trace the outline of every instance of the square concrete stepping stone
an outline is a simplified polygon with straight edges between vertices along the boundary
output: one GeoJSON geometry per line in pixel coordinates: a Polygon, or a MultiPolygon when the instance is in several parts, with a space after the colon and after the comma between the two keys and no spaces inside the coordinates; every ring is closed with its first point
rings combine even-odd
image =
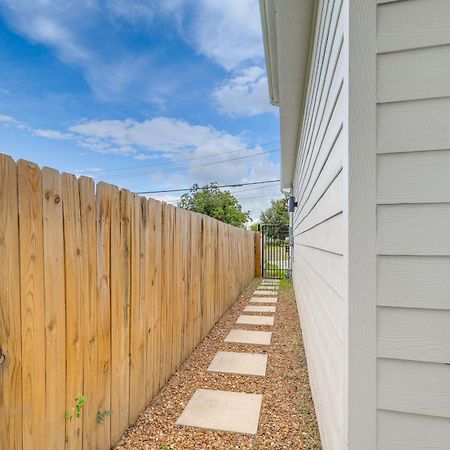
{"type": "Polygon", "coordinates": [[[246,312],[275,312],[276,308],[276,306],[262,305],[249,305],[245,307],[243,311],[246,312]]]}
{"type": "Polygon", "coordinates": [[[262,400],[262,395],[258,394],[253,394],[215,390],[198,389],[194,394],[188,403],[185,409],[177,421],[178,425],[195,427],[200,428],[253,435],[257,433],[260,411],[262,400]]]}
{"type": "Polygon", "coordinates": [[[274,304],[277,303],[277,298],[275,297],[252,297],[250,300],[251,303],[270,303],[274,304]]]}
{"type": "Polygon", "coordinates": [[[225,342],[234,343],[250,344],[265,345],[270,345],[272,332],[263,331],[241,330],[232,329],[229,333],[225,339],[225,342]]]}
{"type": "Polygon", "coordinates": [[[277,294],[277,292],[272,290],[256,290],[252,293],[257,296],[265,295],[276,296],[277,294]]]}
{"type": "Polygon", "coordinates": [[[207,371],[239,374],[246,375],[265,376],[267,364],[267,354],[248,353],[238,352],[227,352],[219,351],[215,356],[208,368],[207,371]]]}
{"type": "Polygon", "coordinates": [[[268,325],[272,326],[274,323],[274,317],[270,316],[256,316],[246,315],[242,315],[237,319],[236,323],[238,324],[249,325],[268,325]]]}

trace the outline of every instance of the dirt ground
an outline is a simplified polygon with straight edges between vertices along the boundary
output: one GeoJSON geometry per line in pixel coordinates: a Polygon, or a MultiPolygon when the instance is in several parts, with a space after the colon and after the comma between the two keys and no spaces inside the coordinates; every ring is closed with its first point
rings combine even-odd
{"type": "Polygon", "coordinates": [[[241,325],[236,325],[235,321],[247,304],[258,282],[253,283],[241,296],[163,388],[139,418],[135,425],[130,427],[114,450],[134,449],[145,450],[207,450],[211,449],[230,450],[263,450],[267,449],[320,450],[321,446],[310,389],[306,362],[296,305],[292,287],[289,282],[283,280],[280,284],[280,290],[273,327],[241,325]],[[257,436],[249,436],[177,426],[176,421],[197,388],[225,390],[264,394],[257,436]],[[207,368],[217,351],[228,351],[267,352],[269,356],[266,377],[261,377],[207,372],[207,368]],[[271,347],[225,343],[224,339],[231,328],[242,328],[273,332],[271,347]]]}

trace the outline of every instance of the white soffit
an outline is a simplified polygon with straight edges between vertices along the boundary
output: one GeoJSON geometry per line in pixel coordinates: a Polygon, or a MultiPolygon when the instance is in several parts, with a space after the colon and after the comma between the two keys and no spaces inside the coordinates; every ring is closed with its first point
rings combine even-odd
{"type": "Polygon", "coordinates": [[[281,142],[281,189],[288,189],[292,187],[304,104],[304,99],[308,68],[311,35],[313,30],[314,6],[314,0],[260,0],[260,7],[263,30],[267,72],[269,80],[269,90],[272,103],[280,107],[281,142]]]}
{"type": "Polygon", "coordinates": [[[268,77],[268,82],[270,101],[272,105],[277,106],[279,105],[278,83],[278,71],[277,48],[277,41],[275,17],[275,0],[259,0],[264,46],[266,65],[266,69],[268,77]]]}

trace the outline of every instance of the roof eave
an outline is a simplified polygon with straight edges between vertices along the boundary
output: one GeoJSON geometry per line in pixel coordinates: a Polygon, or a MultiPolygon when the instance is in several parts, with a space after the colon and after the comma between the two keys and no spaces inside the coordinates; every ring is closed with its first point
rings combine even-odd
{"type": "Polygon", "coordinates": [[[264,46],[264,50],[266,62],[266,69],[268,77],[268,84],[270,100],[271,104],[275,106],[279,105],[278,67],[276,31],[275,8],[275,0],[259,0],[262,29],[264,46]]]}
{"type": "Polygon", "coordinates": [[[295,172],[295,165],[299,143],[301,124],[303,115],[309,60],[311,36],[314,29],[314,0],[260,0],[260,7],[263,30],[266,64],[271,102],[280,107],[281,143],[281,189],[288,189],[292,188],[295,172]]]}

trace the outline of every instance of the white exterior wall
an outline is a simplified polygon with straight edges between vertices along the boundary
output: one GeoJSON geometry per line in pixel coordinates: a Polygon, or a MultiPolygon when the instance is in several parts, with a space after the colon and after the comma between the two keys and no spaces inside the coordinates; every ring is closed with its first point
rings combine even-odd
{"type": "Polygon", "coordinates": [[[347,289],[345,279],[345,238],[343,157],[346,151],[347,103],[344,86],[345,65],[347,60],[344,44],[344,36],[347,20],[347,12],[342,1],[318,1],[314,39],[312,44],[308,85],[305,100],[305,107],[296,164],[293,192],[298,203],[293,219],[294,253],[293,278],[299,309],[310,375],[311,385],[323,443],[325,449],[345,449],[346,406],[345,402],[347,374],[345,354],[347,350],[346,315],[347,289]]]}
{"type": "Polygon", "coordinates": [[[450,0],[387,1],[378,1],[377,12],[377,296],[378,313],[377,364],[378,450],[450,450],[450,76],[450,0]]]}
{"type": "Polygon", "coordinates": [[[320,0],[318,5],[303,120],[299,126],[300,140],[292,191],[299,204],[293,216],[294,252],[293,275],[308,360],[311,381],[324,450],[450,450],[450,0],[320,0]]]}

